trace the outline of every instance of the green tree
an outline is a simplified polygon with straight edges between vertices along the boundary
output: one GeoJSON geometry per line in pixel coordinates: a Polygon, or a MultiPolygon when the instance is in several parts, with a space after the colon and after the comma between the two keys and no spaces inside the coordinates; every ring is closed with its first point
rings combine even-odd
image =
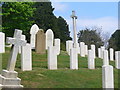
{"type": "Polygon", "coordinates": [[[36,11],[35,9],[33,19],[38,26],[46,31],[48,29],[52,29],[52,30],[57,26],[56,21],[57,23],[56,18],[53,13],[54,8],[52,8],[51,2],[47,1],[49,2],[37,2],[34,4],[34,8],[36,8],[36,11]]]}
{"type": "Polygon", "coordinates": [[[13,36],[14,30],[17,29],[23,30],[23,35],[24,33],[27,37],[27,40],[29,40],[29,31],[31,26],[33,22],[31,19],[32,15],[33,17],[33,12],[35,8],[32,7],[34,3],[32,2],[4,2],[2,5],[2,23],[3,31],[6,35],[7,36],[13,36]]]}
{"type": "Polygon", "coordinates": [[[62,43],[63,43],[62,45],[64,48],[65,42],[66,40],[71,39],[69,30],[67,22],[60,16],[58,18],[54,15],[53,10],[54,12],[54,8],[52,8],[51,2],[47,1],[49,2],[37,2],[34,4],[34,8],[36,8],[35,12],[34,13],[33,19],[35,22],[39,27],[40,28],[44,29],[45,33],[47,29],[52,29],[54,34],[55,38],[60,38],[62,43]]]}
{"type": "Polygon", "coordinates": [[[64,17],[63,19],[60,15],[57,20],[57,25],[59,30],[58,34],[59,32],[59,36],[58,37],[62,40],[60,41],[64,43],[68,40],[71,40],[70,34],[69,27],[66,21],[65,19],[64,21],[64,17]]]}
{"type": "Polygon", "coordinates": [[[90,50],[90,45],[93,44],[96,46],[96,55],[97,53],[97,48],[98,48],[104,44],[101,37],[99,32],[96,31],[98,30],[91,30],[87,28],[84,30],[80,30],[78,33],[78,42],[85,42],[85,44],[87,44],[90,50]]]}
{"type": "Polygon", "coordinates": [[[120,48],[120,30],[116,30],[111,36],[109,40],[109,48],[111,48],[111,47],[115,49],[116,52],[118,50],[119,52],[120,48]]]}

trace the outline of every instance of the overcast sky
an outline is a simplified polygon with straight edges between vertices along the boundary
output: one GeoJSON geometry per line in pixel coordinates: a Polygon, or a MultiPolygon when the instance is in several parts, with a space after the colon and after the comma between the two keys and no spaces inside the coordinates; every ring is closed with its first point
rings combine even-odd
{"type": "Polygon", "coordinates": [[[55,8],[54,13],[56,16],[60,16],[64,17],[69,25],[69,29],[70,29],[72,35],[72,18],[71,20],[70,16],[72,12],[72,10],[75,10],[76,12],[77,17],[78,15],[77,24],[77,31],[78,31],[85,28],[86,27],[90,28],[96,26],[100,28],[101,27],[102,27],[102,31],[107,32],[109,32],[110,36],[117,28],[118,30],[118,2],[53,2],[52,0],[52,6],[55,8]]]}

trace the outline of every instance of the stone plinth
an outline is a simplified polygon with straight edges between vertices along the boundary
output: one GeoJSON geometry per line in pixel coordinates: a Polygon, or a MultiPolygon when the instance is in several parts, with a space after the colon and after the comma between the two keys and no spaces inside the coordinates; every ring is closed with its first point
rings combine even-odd
{"type": "Polygon", "coordinates": [[[15,71],[11,71],[3,70],[1,75],[0,76],[0,86],[3,88],[22,88],[23,86],[19,83],[21,83],[21,79],[17,77],[18,73],[15,71]]]}

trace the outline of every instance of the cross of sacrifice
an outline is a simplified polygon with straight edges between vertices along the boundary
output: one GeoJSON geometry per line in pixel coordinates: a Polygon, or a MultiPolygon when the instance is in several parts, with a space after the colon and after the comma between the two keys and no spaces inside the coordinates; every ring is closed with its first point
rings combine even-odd
{"type": "Polygon", "coordinates": [[[12,44],[12,46],[9,59],[7,67],[8,72],[9,71],[14,71],[17,57],[19,48],[19,46],[25,46],[26,44],[26,40],[21,40],[22,30],[15,29],[14,36],[13,38],[9,37],[8,36],[6,41],[8,44],[12,44]]]}
{"type": "Polygon", "coordinates": [[[76,27],[76,22],[77,16],[75,15],[75,11],[72,11],[72,13],[71,17],[73,20],[73,32],[74,36],[73,34],[74,38],[74,48],[78,47],[77,46],[77,40],[76,27]]]}

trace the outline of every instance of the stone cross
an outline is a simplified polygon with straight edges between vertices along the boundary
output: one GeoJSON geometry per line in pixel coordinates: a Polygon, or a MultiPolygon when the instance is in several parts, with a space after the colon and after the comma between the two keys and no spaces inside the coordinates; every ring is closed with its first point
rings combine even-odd
{"type": "Polygon", "coordinates": [[[25,46],[26,45],[26,41],[25,40],[21,40],[22,31],[17,29],[15,29],[14,36],[13,38],[9,37],[7,37],[7,43],[9,44],[13,44],[12,47],[10,57],[8,63],[7,70],[10,71],[14,71],[17,57],[18,52],[19,48],[19,46],[25,46]]]}
{"type": "Polygon", "coordinates": [[[75,15],[75,11],[72,11],[72,13],[71,17],[73,20],[73,27],[74,39],[74,45],[73,43],[75,49],[77,46],[77,40],[76,27],[76,22],[77,16],[75,15]]]}

